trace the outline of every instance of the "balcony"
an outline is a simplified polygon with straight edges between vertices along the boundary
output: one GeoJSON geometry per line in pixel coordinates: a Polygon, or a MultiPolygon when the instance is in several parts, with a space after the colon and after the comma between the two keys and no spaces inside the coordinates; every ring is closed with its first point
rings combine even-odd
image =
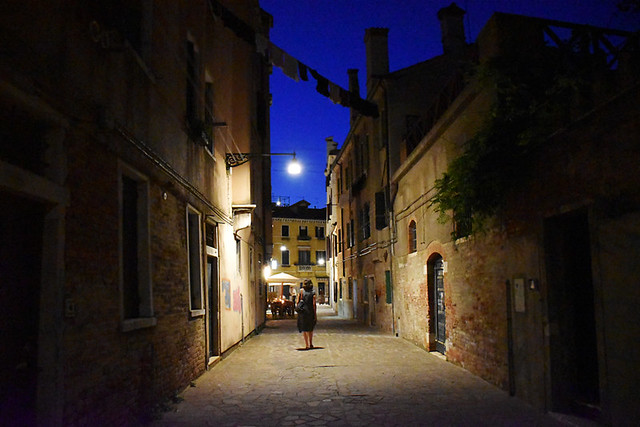
{"type": "Polygon", "coordinates": [[[311,265],[298,265],[297,267],[297,271],[300,272],[312,272],[313,270],[313,266],[311,265]]]}
{"type": "Polygon", "coordinates": [[[298,235],[297,238],[297,240],[302,241],[306,241],[311,240],[311,236],[307,235],[298,235]]]}

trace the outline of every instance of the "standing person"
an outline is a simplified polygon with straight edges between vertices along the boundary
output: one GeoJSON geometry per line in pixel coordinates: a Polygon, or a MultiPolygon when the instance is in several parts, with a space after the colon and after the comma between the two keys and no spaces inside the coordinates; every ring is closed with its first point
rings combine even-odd
{"type": "Polygon", "coordinates": [[[304,301],[304,310],[298,313],[297,324],[299,332],[302,332],[305,340],[306,349],[310,349],[314,348],[313,343],[313,331],[317,321],[316,312],[316,296],[313,287],[312,281],[307,279],[304,283],[303,288],[299,294],[298,298],[304,301]]]}

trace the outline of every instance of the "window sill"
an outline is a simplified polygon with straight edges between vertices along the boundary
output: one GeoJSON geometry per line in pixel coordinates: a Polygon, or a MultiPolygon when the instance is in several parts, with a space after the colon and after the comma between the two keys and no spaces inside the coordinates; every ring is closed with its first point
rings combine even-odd
{"type": "Polygon", "coordinates": [[[205,309],[199,309],[197,310],[190,310],[190,314],[191,318],[201,317],[205,315],[205,309]]]}
{"type": "Polygon", "coordinates": [[[156,326],[158,320],[154,317],[148,317],[146,318],[136,318],[123,320],[121,323],[121,328],[122,332],[127,332],[140,329],[156,326]]]}

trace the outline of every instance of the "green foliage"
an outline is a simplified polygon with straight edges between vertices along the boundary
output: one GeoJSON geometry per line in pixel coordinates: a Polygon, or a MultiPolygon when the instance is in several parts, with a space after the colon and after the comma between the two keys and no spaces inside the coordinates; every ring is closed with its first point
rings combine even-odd
{"type": "Polygon", "coordinates": [[[529,171],[529,160],[532,154],[567,118],[572,100],[585,82],[571,62],[565,60],[559,55],[548,53],[544,56],[501,57],[477,67],[474,77],[484,90],[494,91],[496,98],[480,130],[464,145],[462,154],[450,163],[447,171],[435,184],[436,194],[429,200],[443,224],[453,219],[457,226],[452,235],[453,239],[482,230],[487,220],[499,212],[506,197],[526,179],[529,171]]]}

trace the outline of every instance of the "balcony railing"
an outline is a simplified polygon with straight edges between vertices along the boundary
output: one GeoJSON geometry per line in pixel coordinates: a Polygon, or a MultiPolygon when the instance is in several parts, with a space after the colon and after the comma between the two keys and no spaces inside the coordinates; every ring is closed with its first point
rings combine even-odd
{"type": "Polygon", "coordinates": [[[297,238],[297,240],[311,240],[311,236],[307,235],[298,235],[297,238]]]}

